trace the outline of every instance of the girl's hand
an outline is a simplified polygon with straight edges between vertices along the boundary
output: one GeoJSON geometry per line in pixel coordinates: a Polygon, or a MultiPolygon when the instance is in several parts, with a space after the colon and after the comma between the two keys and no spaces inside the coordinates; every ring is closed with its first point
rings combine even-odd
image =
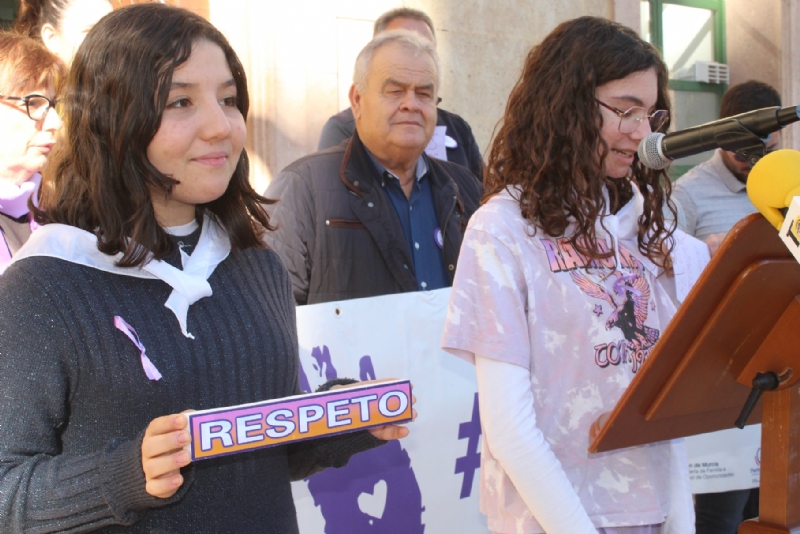
{"type": "Polygon", "coordinates": [[[142,444],[142,466],[146,479],[146,491],[151,495],[161,498],[168,498],[175,494],[184,481],[179,469],[190,463],[190,456],[188,451],[183,448],[190,443],[191,438],[187,428],[189,419],[183,414],[173,414],[154,419],[147,428],[142,444]]]}

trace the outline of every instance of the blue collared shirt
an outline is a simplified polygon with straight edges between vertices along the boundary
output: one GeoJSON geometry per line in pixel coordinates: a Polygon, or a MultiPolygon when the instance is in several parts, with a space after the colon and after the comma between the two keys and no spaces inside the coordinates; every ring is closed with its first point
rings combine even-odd
{"type": "Polygon", "coordinates": [[[416,166],[416,180],[413,185],[410,197],[406,197],[398,178],[384,168],[368,150],[367,152],[381,174],[381,186],[391,201],[398,216],[405,235],[412,260],[419,290],[432,290],[448,287],[442,252],[442,233],[438,223],[428,172],[428,166],[423,155],[419,157],[416,166]]]}

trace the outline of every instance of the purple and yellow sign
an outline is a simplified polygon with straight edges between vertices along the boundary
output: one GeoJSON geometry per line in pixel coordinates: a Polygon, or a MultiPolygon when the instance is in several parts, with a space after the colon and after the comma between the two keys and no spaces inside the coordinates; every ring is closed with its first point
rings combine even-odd
{"type": "Polygon", "coordinates": [[[189,446],[193,461],[221,456],[293,442],[356,431],[391,424],[397,424],[412,421],[411,385],[408,379],[358,386],[243,405],[187,413],[192,440],[189,446]]]}

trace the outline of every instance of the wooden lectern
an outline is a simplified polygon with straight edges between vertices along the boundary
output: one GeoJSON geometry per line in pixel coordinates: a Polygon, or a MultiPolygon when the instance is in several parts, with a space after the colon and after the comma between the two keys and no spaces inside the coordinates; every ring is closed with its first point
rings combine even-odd
{"type": "Polygon", "coordinates": [[[758,213],[741,220],[730,232],[665,331],[645,364],[634,379],[589,449],[593,453],[732,428],[752,390],[752,383],[757,373],[774,372],[780,379],[780,385],[774,391],[765,391],[747,423],[762,423],[760,518],[740,524],[739,534],[800,533],[800,382],[800,275],[800,266],[780,239],[774,227],[758,213]]]}

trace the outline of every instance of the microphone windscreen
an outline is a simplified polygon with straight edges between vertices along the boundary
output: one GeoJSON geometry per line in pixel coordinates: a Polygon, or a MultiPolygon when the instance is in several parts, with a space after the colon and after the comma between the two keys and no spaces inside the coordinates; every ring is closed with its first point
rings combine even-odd
{"type": "Polygon", "coordinates": [[[662,133],[654,132],[646,136],[640,143],[637,151],[639,159],[643,165],[651,169],[658,170],[666,168],[672,161],[665,157],[662,151],[662,141],[665,135],[662,133]]]}
{"type": "Polygon", "coordinates": [[[747,179],[747,193],[752,203],[776,228],[780,230],[784,217],[780,210],[789,206],[793,197],[800,195],[800,152],[788,149],[774,151],[761,158],[751,170],[747,179]]]}

